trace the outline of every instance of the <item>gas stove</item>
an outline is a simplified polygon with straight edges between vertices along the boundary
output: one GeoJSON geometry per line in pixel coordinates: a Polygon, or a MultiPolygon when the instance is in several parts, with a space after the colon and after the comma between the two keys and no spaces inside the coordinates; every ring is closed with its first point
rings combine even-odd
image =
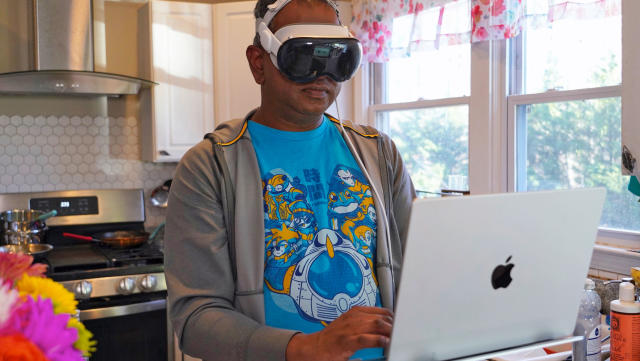
{"type": "Polygon", "coordinates": [[[93,237],[101,232],[128,231],[144,231],[145,210],[143,189],[126,189],[121,190],[87,190],[0,194],[0,210],[18,209],[57,210],[58,216],[47,219],[47,228],[42,242],[50,244],[54,247],[49,253],[34,260],[48,265],[47,276],[60,283],[75,295],[78,302],[79,318],[94,335],[98,342],[98,352],[92,356],[91,360],[167,360],[172,351],[171,344],[167,341],[172,339],[166,316],[166,285],[163,262],[163,252],[155,243],[147,241],[137,246],[125,248],[114,248],[102,243],[92,242],[66,237],[64,232],[93,237]],[[133,347],[125,347],[133,335],[140,335],[133,347]]]}
{"type": "Polygon", "coordinates": [[[64,191],[9,194],[0,195],[0,209],[35,209],[47,212],[55,209],[59,215],[46,221],[48,227],[43,242],[53,245],[53,249],[47,256],[35,260],[48,265],[47,276],[61,283],[75,294],[78,299],[87,299],[93,297],[125,295],[142,292],[166,291],[163,270],[163,253],[155,244],[147,242],[135,247],[121,249],[70,238],[63,236],[65,232],[89,236],[100,232],[119,231],[144,231],[144,204],[143,191],[139,189],[125,190],[98,190],[64,191]],[[92,289],[111,290],[106,294],[96,294],[92,289]]]}

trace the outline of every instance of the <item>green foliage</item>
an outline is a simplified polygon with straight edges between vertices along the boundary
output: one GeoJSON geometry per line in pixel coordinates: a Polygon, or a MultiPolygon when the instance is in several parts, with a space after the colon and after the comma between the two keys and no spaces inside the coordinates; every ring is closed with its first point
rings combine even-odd
{"type": "Polygon", "coordinates": [[[395,111],[384,114],[389,125],[389,133],[403,157],[404,162],[410,173],[417,189],[433,192],[438,192],[448,185],[448,175],[468,175],[468,107],[464,106],[401,111],[395,111]]]}
{"type": "MultiPolygon", "coordinates": [[[[602,227],[632,230],[640,230],[640,206],[633,195],[626,190],[630,178],[621,175],[621,98],[607,98],[529,105],[523,106],[527,125],[517,130],[526,132],[527,144],[517,149],[526,152],[526,185],[517,191],[529,191],[586,187],[606,187],[607,195],[601,223],[602,227]]],[[[416,189],[437,193],[448,186],[448,175],[468,175],[468,107],[464,106],[386,112],[382,114],[382,124],[388,125],[389,134],[394,140],[413,179],[416,189]]],[[[610,84],[619,82],[619,69],[615,55],[602,60],[602,67],[591,76],[600,84],[610,84]]],[[[553,66],[546,66],[545,84],[548,89],[553,89],[555,84],[560,84],[562,77],[553,66]]],[[[554,60],[551,55],[547,61],[552,65],[554,60]]]]}
{"type": "MultiPolygon", "coordinates": [[[[620,98],[611,98],[584,100],[565,102],[526,105],[526,155],[527,163],[526,188],[521,190],[541,190],[599,186],[607,188],[607,196],[601,222],[603,227],[636,230],[640,230],[640,209],[634,201],[634,197],[626,189],[630,177],[621,176],[621,105],[620,98]]],[[[616,60],[612,57],[608,59],[601,69],[593,75],[594,79],[605,82],[615,75],[616,60]]],[[[546,85],[553,84],[558,75],[549,70],[545,76],[546,85]]]]}

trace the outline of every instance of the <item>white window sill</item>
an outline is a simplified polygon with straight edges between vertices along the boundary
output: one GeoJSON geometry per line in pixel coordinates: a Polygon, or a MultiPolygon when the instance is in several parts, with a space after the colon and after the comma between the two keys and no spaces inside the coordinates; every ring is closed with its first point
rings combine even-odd
{"type": "MultiPolygon", "coordinates": [[[[631,249],[637,250],[640,249],[640,233],[636,232],[622,232],[614,230],[602,229],[598,233],[598,239],[593,252],[591,263],[591,268],[597,270],[623,275],[630,275],[630,271],[632,267],[640,267],[640,253],[629,251],[631,249]]],[[[603,278],[614,278],[611,276],[606,276],[603,278]]]]}

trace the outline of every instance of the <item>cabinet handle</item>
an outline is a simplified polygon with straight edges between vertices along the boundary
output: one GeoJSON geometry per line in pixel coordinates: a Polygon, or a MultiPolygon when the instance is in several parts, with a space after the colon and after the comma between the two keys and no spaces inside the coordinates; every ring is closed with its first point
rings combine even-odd
{"type": "Polygon", "coordinates": [[[160,155],[164,156],[168,156],[170,155],[167,151],[163,150],[160,150],[158,151],[160,155]]]}

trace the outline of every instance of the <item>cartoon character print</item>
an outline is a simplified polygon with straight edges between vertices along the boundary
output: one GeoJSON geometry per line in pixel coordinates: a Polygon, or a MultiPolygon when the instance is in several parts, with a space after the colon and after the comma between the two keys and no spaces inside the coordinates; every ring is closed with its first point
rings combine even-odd
{"type": "Polygon", "coordinates": [[[376,306],[377,285],[371,263],[361,254],[357,251],[352,243],[338,232],[328,229],[320,229],[306,251],[305,255],[297,264],[290,280],[289,296],[292,297],[300,314],[308,320],[319,322],[331,322],[354,306],[376,306]]]}
{"type": "Polygon", "coordinates": [[[318,229],[316,218],[308,200],[305,186],[282,171],[272,172],[263,183],[265,204],[265,284],[272,292],[287,295],[293,299],[299,314],[306,319],[315,322],[330,322],[355,305],[376,306],[377,286],[372,259],[372,248],[376,235],[376,218],[370,188],[358,179],[365,179],[360,172],[344,166],[337,166],[329,183],[328,213],[332,229],[318,229]]]}
{"type": "Polygon", "coordinates": [[[376,236],[376,214],[370,187],[362,182],[357,178],[364,179],[363,175],[359,171],[343,166],[337,166],[334,172],[334,176],[329,186],[328,208],[330,217],[334,230],[340,230],[342,234],[351,241],[359,252],[372,261],[373,256],[371,249],[371,245],[376,236]]]}
{"type": "Polygon", "coordinates": [[[287,273],[289,275],[289,279],[295,265],[302,257],[317,228],[313,212],[307,204],[304,186],[300,184],[299,180],[290,176],[280,170],[276,170],[266,176],[266,181],[262,181],[265,204],[265,283],[271,291],[279,293],[288,293],[287,273]]]}
{"type": "Polygon", "coordinates": [[[299,233],[300,238],[310,242],[318,229],[316,220],[313,212],[305,201],[301,200],[296,200],[290,204],[289,210],[292,214],[292,218],[288,228],[294,229],[299,233]]]}
{"type": "Polygon", "coordinates": [[[265,210],[270,220],[279,222],[290,221],[292,217],[292,213],[289,208],[289,205],[296,200],[304,199],[305,197],[303,192],[299,189],[293,186],[289,176],[285,174],[278,173],[271,176],[266,183],[264,190],[265,210]]]}
{"type": "Polygon", "coordinates": [[[266,249],[265,274],[264,272],[265,283],[272,292],[281,293],[288,293],[289,282],[291,275],[295,266],[305,254],[308,242],[300,238],[298,233],[288,227],[284,222],[279,230],[277,228],[266,230],[267,235],[265,239],[266,245],[266,249]]]}

